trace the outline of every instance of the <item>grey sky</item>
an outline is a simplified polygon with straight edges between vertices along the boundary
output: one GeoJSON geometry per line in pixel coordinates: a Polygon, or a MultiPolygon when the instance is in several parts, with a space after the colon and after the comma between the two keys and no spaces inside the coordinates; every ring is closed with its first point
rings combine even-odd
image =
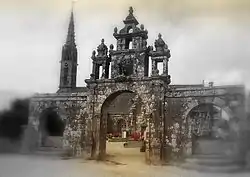
{"type": "MultiPolygon", "coordinates": [[[[142,0],[79,0],[75,5],[76,39],[79,55],[77,86],[85,86],[84,80],[89,76],[91,69],[91,62],[90,57],[92,52],[100,43],[101,38],[104,38],[107,45],[116,43],[112,35],[115,25],[120,29],[124,26],[122,21],[128,13],[128,7],[133,6],[135,15],[138,21],[143,24],[149,32],[148,44],[153,45],[158,33],[162,33],[164,39],[170,47],[172,55],[169,68],[172,79],[172,84],[200,84],[204,78],[212,80],[217,84],[238,84],[245,83],[250,89],[250,72],[249,68],[250,50],[250,0],[142,0]]],[[[58,86],[59,78],[59,63],[61,56],[61,49],[64,42],[65,42],[71,7],[71,0],[0,0],[0,45],[1,49],[0,56],[0,90],[16,90],[26,92],[55,92],[58,86]]]]}

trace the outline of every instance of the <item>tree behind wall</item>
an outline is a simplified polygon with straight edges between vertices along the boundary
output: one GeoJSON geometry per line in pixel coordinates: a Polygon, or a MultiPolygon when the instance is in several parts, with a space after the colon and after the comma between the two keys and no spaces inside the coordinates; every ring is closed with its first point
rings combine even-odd
{"type": "Polygon", "coordinates": [[[28,121],[29,109],[29,99],[15,99],[11,104],[11,106],[9,110],[2,111],[0,114],[0,137],[4,138],[8,138],[14,140],[16,140],[20,138],[23,132],[22,126],[27,125],[28,121]]]}

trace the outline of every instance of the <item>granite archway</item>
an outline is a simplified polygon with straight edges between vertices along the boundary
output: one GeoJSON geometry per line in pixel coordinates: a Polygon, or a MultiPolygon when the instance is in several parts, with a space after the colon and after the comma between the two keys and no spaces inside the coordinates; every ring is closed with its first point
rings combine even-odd
{"type": "Polygon", "coordinates": [[[38,129],[40,137],[40,146],[45,146],[62,147],[63,145],[62,139],[64,134],[66,122],[66,120],[61,118],[58,109],[51,107],[42,111],[39,118],[39,125],[38,129]]]}
{"type": "Polygon", "coordinates": [[[132,91],[128,90],[120,90],[118,91],[113,93],[107,97],[103,103],[101,108],[100,125],[99,144],[99,157],[100,159],[104,159],[106,154],[106,143],[107,131],[107,127],[108,119],[110,119],[109,114],[111,110],[110,111],[110,107],[115,100],[117,98],[123,94],[127,93],[129,94],[129,98],[126,98],[131,101],[129,104],[129,101],[124,103],[119,103],[125,106],[124,107],[122,110],[118,111],[119,113],[126,114],[130,120],[131,119],[133,121],[133,125],[135,125],[134,130],[135,132],[137,128],[136,126],[137,122],[136,123],[137,118],[136,117],[140,115],[136,115],[137,110],[139,105],[140,101],[139,102],[140,99],[137,94],[132,91]]]}
{"type": "Polygon", "coordinates": [[[230,146],[233,142],[231,140],[228,140],[229,133],[231,133],[229,123],[233,116],[232,112],[229,108],[227,109],[221,105],[219,106],[211,102],[212,103],[206,102],[208,103],[203,103],[199,104],[191,109],[186,117],[185,123],[184,127],[186,128],[185,135],[187,136],[185,145],[184,146],[184,152],[185,156],[190,156],[196,154],[217,154],[231,151],[230,146]],[[216,108],[225,113],[227,118],[222,117],[222,115],[216,115],[211,112],[216,108]],[[204,107],[209,107],[210,110],[205,110],[204,107]],[[221,131],[223,127],[223,133],[221,131]]]}

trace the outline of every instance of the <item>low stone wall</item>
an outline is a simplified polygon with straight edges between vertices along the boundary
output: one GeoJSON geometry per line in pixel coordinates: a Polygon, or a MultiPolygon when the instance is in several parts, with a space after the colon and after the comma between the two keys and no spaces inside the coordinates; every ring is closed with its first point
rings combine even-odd
{"type": "Polygon", "coordinates": [[[38,132],[34,129],[35,128],[31,126],[27,126],[24,131],[24,135],[23,136],[21,146],[21,150],[20,148],[21,153],[27,153],[34,152],[38,147],[38,141],[39,137],[38,132]]]}
{"type": "Polygon", "coordinates": [[[16,153],[20,152],[21,146],[21,140],[11,140],[7,138],[0,138],[0,153],[16,153]]]}

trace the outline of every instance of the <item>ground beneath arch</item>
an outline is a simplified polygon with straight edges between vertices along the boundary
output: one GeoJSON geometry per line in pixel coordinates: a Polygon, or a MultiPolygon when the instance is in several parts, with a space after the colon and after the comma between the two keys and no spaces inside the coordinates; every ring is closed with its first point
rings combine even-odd
{"type": "Polygon", "coordinates": [[[111,147],[109,143],[107,147],[107,152],[111,155],[107,162],[100,162],[92,160],[76,159],[63,160],[59,158],[56,158],[40,156],[14,155],[0,154],[0,177],[60,177],[120,177],[249,177],[250,173],[230,174],[200,173],[195,171],[191,171],[180,169],[176,167],[170,166],[149,166],[144,163],[144,153],[137,152],[140,149],[124,149],[121,143],[111,145],[111,147]]]}

